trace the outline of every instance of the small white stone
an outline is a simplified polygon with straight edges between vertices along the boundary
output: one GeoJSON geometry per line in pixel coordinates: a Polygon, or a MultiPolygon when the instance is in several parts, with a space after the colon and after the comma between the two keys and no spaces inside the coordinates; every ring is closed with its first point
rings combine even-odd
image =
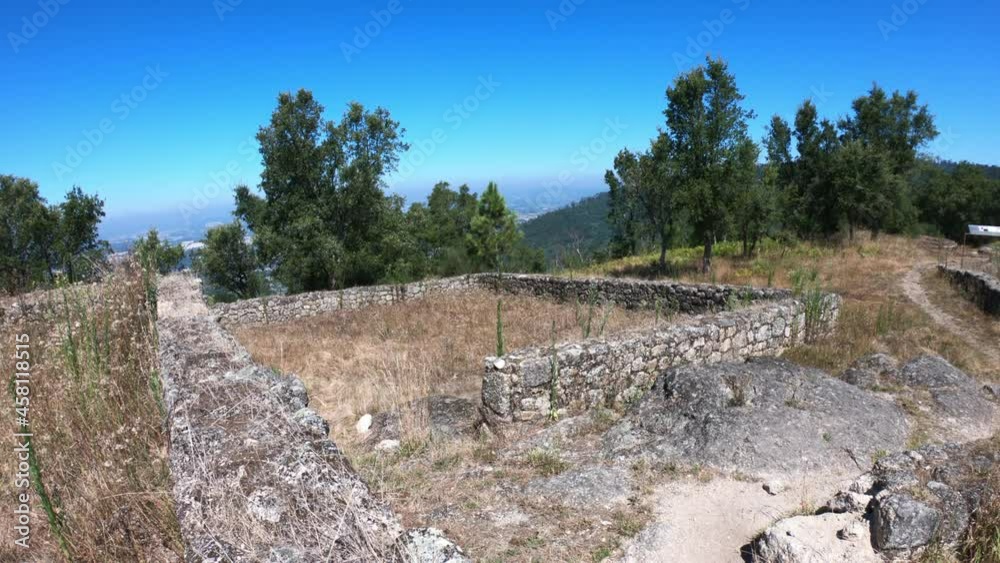
{"type": "Polygon", "coordinates": [[[376,445],[374,449],[377,451],[395,451],[399,449],[400,445],[399,440],[385,439],[387,440],[383,440],[376,445]]]}
{"type": "Polygon", "coordinates": [[[372,423],[372,414],[364,414],[358,421],[356,425],[356,429],[358,433],[363,435],[368,433],[371,427],[372,423]]]}
{"type": "Polygon", "coordinates": [[[506,362],[501,358],[498,358],[493,364],[496,369],[502,369],[506,366],[506,362]]]}

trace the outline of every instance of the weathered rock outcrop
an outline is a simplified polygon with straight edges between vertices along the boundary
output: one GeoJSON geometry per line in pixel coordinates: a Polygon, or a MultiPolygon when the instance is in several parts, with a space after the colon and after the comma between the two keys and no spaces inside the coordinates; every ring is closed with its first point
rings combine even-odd
{"type": "Polygon", "coordinates": [[[389,507],[374,497],[327,434],[327,423],[308,407],[308,397],[300,380],[255,365],[246,351],[210,315],[201,298],[199,280],[185,275],[172,275],[161,280],[159,298],[160,356],[170,435],[170,460],[175,502],[189,561],[342,561],[375,560],[465,561],[459,549],[442,537],[417,531],[407,534],[389,507]]]}
{"type": "Polygon", "coordinates": [[[814,516],[804,515],[781,520],[766,530],[754,543],[755,560],[764,562],[783,561],[789,563],[820,561],[868,561],[873,556],[872,549],[891,558],[905,558],[932,544],[954,546],[961,542],[991,491],[991,482],[1000,463],[1000,450],[990,440],[963,444],[931,445],[882,457],[847,490],[840,492],[814,516]],[[862,539],[861,546],[855,541],[837,541],[862,539]],[[842,522],[850,525],[838,529],[842,522]]]}
{"type": "Polygon", "coordinates": [[[892,402],[861,390],[823,372],[772,358],[759,358],[747,362],[673,368],[658,378],[651,391],[605,437],[605,454],[610,457],[645,458],[660,462],[698,464],[752,475],[857,469],[866,465],[877,452],[899,450],[906,441],[909,428],[903,412],[892,402]]]}

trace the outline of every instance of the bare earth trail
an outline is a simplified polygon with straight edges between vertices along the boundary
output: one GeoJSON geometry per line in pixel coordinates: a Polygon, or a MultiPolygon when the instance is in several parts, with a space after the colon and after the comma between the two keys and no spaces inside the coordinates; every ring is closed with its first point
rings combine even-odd
{"type": "Polygon", "coordinates": [[[972,340],[977,343],[977,348],[983,355],[987,356],[993,365],[1000,365],[1000,351],[993,342],[983,342],[980,335],[975,331],[966,329],[953,317],[932,303],[921,283],[921,279],[927,272],[936,267],[936,262],[928,261],[922,261],[915,264],[905,275],[901,281],[903,291],[907,297],[944,329],[961,338],[972,340]]]}

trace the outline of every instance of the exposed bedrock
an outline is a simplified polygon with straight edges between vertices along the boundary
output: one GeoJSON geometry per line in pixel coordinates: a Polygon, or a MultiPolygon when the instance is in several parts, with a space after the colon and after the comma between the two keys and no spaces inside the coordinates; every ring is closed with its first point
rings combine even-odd
{"type": "Polygon", "coordinates": [[[614,458],[641,458],[664,463],[701,464],[722,470],[756,475],[866,469],[877,452],[901,450],[910,430],[904,413],[894,402],[852,386],[817,369],[803,367],[775,358],[758,358],[746,362],[672,368],[659,377],[647,395],[604,437],[604,455],[614,458]]]}

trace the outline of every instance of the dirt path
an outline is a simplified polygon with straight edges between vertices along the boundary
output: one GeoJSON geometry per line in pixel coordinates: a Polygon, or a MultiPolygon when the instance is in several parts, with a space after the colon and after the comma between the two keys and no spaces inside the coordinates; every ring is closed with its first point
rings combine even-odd
{"type": "Polygon", "coordinates": [[[718,477],[706,482],[690,478],[661,485],[655,492],[655,521],[626,546],[622,562],[645,563],[672,561],[690,563],[735,563],[744,561],[739,550],[765,528],[780,518],[802,509],[813,509],[847,485],[855,475],[812,475],[784,479],[787,489],[774,497],[764,491],[761,483],[718,477]]]}
{"type": "Polygon", "coordinates": [[[1000,353],[994,343],[983,341],[980,335],[963,327],[956,319],[932,303],[921,282],[922,277],[930,270],[937,266],[934,262],[923,261],[916,264],[905,275],[901,281],[903,291],[907,297],[944,329],[961,338],[971,340],[975,342],[979,351],[988,358],[993,365],[1000,365],[1000,353]]]}

